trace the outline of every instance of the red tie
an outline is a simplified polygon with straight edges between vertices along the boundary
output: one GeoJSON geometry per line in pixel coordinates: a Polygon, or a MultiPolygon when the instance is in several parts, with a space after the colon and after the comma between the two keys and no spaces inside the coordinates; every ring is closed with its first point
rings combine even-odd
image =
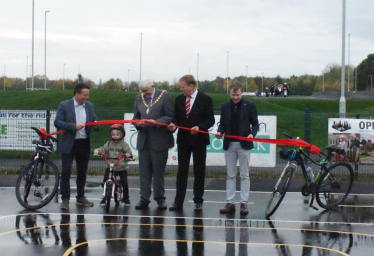
{"type": "Polygon", "coordinates": [[[188,119],[190,112],[190,104],[191,96],[188,96],[185,107],[186,112],[186,116],[188,119]]]}

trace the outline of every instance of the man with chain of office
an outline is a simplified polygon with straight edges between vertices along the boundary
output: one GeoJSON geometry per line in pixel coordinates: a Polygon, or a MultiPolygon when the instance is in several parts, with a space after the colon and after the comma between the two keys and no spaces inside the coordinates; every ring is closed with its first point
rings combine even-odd
{"type": "Polygon", "coordinates": [[[140,189],[140,200],[135,207],[137,209],[147,209],[150,202],[151,190],[151,184],[153,179],[154,200],[158,203],[158,209],[168,209],[165,200],[164,175],[168,154],[168,149],[174,146],[174,141],[172,133],[168,130],[166,126],[158,125],[152,122],[158,122],[168,124],[171,122],[173,115],[173,104],[170,94],[164,90],[157,89],[152,80],[144,79],[139,84],[140,94],[136,96],[134,110],[134,115],[133,120],[147,120],[147,122],[139,122],[134,124],[138,131],[137,142],[136,146],[139,152],[139,167],[140,189]]]}

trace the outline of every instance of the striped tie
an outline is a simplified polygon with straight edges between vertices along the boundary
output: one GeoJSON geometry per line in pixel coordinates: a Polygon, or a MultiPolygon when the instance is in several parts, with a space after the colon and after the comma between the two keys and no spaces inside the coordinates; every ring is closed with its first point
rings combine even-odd
{"type": "Polygon", "coordinates": [[[186,112],[186,116],[188,119],[190,112],[190,104],[191,96],[188,96],[185,107],[186,112]]]}

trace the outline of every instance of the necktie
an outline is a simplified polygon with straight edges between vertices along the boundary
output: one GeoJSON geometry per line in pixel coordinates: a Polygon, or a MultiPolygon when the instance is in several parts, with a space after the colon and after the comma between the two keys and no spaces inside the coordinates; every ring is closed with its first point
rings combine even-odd
{"type": "Polygon", "coordinates": [[[148,106],[151,102],[151,99],[153,98],[150,97],[148,98],[146,98],[146,103],[148,106]]]}
{"type": "Polygon", "coordinates": [[[190,104],[191,96],[188,96],[185,107],[186,112],[186,116],[188,119],[190,112],[190,104]]]}

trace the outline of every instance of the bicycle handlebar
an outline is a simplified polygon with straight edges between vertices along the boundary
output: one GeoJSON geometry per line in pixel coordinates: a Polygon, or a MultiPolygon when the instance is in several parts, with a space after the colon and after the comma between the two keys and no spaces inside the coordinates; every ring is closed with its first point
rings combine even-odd
{"type": "Polygon", "coordinates": [[[117,166],[122,158],[124,158],[124,161],[135,161],[135,159],[133,159],[133,156],[127,157],[126,156],[124,153],[121,153],[118,158],[114,157],[108,157],[103,153],[99,153],[95,156],[103,156],[104,158],[105,163],[106,161],[107,166],[110,166],[110,162],[109,164],[108,160],[117,160],[114,164],[113,166],[117,166]]]}
{"type": "Polygon", "coordinates": [[[31,127],[31,129],[32,129],[39,135],[40,139],[41,140],[45,138],[48,139],[52,140],[52,142],[57,142],[59,141],[55,138],[51,136],[47,136],[47,134],[44,128],[40,128],[40,129],[35,127],[31,127]]]}

